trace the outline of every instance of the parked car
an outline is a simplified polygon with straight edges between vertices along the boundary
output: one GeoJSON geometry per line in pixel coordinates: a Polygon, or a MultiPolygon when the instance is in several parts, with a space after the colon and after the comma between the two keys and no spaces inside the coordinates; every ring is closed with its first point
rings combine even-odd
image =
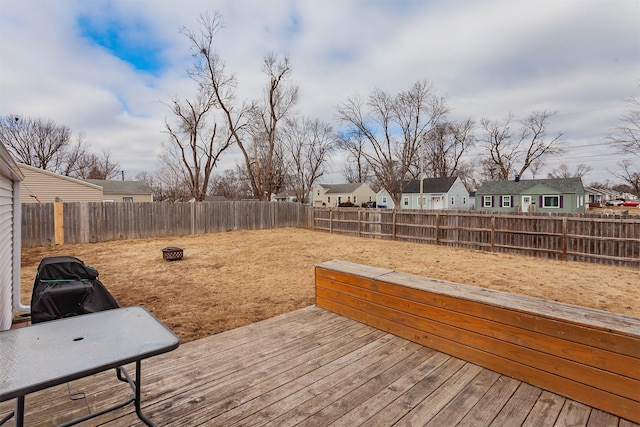
{"type": "Polygon", "coordinates": [[[640,200],[626,200],[628,201],[623,201],[621,205],[627,207],[640,207],[640,200]]]}
{"type": "Polygon", "coordinates": [[[605,205],[608,206],[620,206],[625,201],[623,200],[615,199],[617,200],[609,200],[605,202],[605,205]]]}

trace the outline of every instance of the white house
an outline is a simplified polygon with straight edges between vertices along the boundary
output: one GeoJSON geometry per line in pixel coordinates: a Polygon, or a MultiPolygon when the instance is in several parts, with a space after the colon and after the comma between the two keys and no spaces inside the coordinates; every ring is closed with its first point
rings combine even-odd
{"type": "Polygon", "coordinates": [[[19,289],[20,283],[21,220],[21,205],[20,201],[21,189],[21,182],[24,176],[4,145],[0,141],[0,330],[5,330],[11,327],[13,316],[13,307],[21,311],[29,311],[29,307],[21,306],[19,289]]]}
{"type": "MultiPolygon", "coordinates": [[[[448,209],[470,209],[470,205],[469,193],[461,180],[457,177],[442,177],[438,178],[423,178],[422,199],[420,203],[420,180],[415,180],[407,183],[400,199],[401,209],[427,209],[431,210],[448,209]]],[[[392,209],[396,208],[394,203],[391,197],[387,191],[383,189],[376,196],[376,203],[379,208],[388,208],[392,209]]]]}
{"type": "Polygon", "coordinates": [[[367,202],[373,202],[376,198],[376,194],[367,184],[359,183],[352,183],[348,184],[319,184],[314,187],[312,191],[312,206],[317,207],[336,207],[343,203],[352,203],[357,206],[367,202]]]}

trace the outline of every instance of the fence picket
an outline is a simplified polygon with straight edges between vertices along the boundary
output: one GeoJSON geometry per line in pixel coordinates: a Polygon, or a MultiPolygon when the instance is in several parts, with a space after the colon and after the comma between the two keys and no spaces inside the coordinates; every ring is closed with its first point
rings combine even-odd
{"type": "MultiPolygon", "coordinates": [[[[640,216],[615,217],[600,215],[569,214],[561,215],[503,213],[471,211],[394,210],[347,208],[313,208],[294,203],[247,201],[192,203],[64,203],[64,244],[100,242],[115,240],[189,235],[230,231],[298,227],[362,237],[424,243],[496,252],[515,253],[553,259],[598,263],[640,268],[640,216]]],[[[55,245],[53,204],[22,204],[22,247],[30,247],[55,245]]]]}

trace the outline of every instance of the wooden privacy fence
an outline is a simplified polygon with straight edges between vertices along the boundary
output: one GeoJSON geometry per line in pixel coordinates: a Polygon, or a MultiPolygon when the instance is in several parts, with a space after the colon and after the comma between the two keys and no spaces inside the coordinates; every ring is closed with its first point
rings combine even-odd
{"type": "Polygon", "coordinates": [[[22,247],[49,246],[47,245],[101,242],[115,240],[177,236],[238,230],[251,230],[290,227],[311,228],[311,208],[295,203],[246,201],[230,201],[226,202],[176,203],[113,203],[91,202],[32,204],[22,204],[22,247]]]}
{"type": "Polygon", "coordinates": [[[488,213],[475,211],[429,211],[337,208],[329,209],[317,208],[313,211],[313,229],[357,236],[459,247],[496,252],[514,253],[559,260],[578,261],[634,267],[640,267],[640,217],[620,217],[608,216],[488,213]]]}

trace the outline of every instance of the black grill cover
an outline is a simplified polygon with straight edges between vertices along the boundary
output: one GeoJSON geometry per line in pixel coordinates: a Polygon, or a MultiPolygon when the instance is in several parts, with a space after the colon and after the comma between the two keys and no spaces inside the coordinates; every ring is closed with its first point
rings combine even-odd
{"type": "Polygon", "coordinates": [[[31,299],[31,322],[35,323],[110,309],[118,308],[117,302],[98,279],[98,274],[97,270],[84,264],[80,259],[70,256],[57,256],[42,259],[37,271],[31,299]]]}

